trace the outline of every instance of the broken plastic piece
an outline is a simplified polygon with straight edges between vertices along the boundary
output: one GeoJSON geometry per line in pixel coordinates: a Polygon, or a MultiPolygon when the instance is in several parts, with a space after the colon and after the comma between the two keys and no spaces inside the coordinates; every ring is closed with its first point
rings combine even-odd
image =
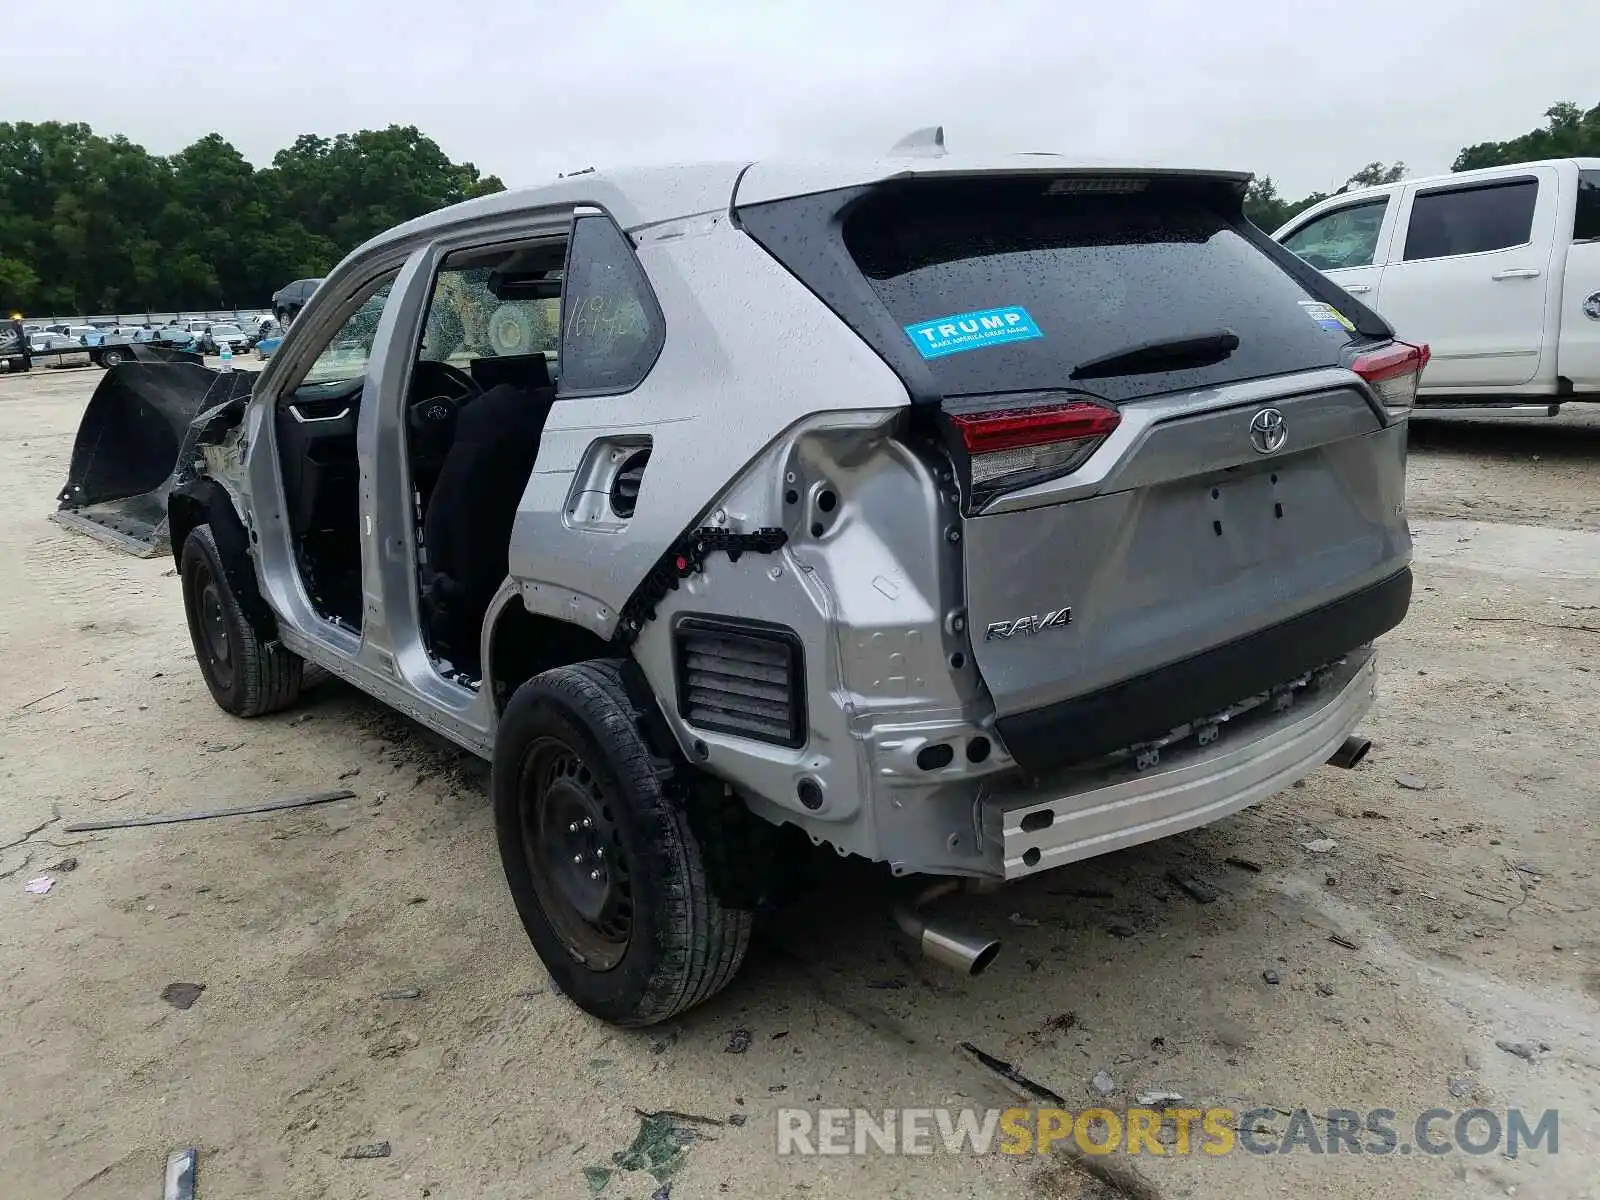
{"type": "Polygon", "coordinates": [[[48,892],[54,885],[56,881],[52,876],[42,875],[29,880],[25,885],[25,890],[31,893],[42,895],[48,892]]]}
{"type": "Polygon", "coordinates": [[[193,1147],[172,1151],[167,1160],[163,1195],[165,1200],[195,1200],[198,1151],[193,1147]]]}

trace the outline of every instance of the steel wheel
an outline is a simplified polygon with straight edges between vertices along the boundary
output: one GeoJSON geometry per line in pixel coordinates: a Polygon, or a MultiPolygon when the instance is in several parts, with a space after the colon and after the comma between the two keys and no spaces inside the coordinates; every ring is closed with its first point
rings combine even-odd
{"type": "Polygon", "coordinates": [[[629,863],[610,802],[597,779],[573,748],[556,737],[538,738],[526,756],[519,789],[522,842],[538,903],[568,952],[592,971],[612,970],[626,953],[632,933],[634,908],[629,863]]]}
{"type": "Polygon", "coordinates": [[[202,587],[199,599],[200,618],[199,629],[204,650],[210,662],[210,666],[219,686],[225,689],[232,686],[234,675],[232,651],[222,599],[214,578],[207,576],[202,587]]]}

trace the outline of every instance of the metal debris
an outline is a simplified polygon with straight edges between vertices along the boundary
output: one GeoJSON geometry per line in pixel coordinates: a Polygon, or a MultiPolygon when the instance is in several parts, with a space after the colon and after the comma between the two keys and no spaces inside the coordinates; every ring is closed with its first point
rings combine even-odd
{"type": "Polygon", "coordinates": [[[346,789],[292,797],[259,804],[178,814],[123,818],[102,821],[82,822],[65,826],[64,832],[75,833],[167,824],[270,812],[299,807],[322,804],[355,797],[355,792],[346,789]]]}
{"type": "Polygon", "coordinates": [[[381,994],[381,998],[387,1000],[414,1000],[421,997],[421,989],[415,986],[387,990],[381,994]]]}
{"type": "Polygon", "coordinates": [[[1250,873],[1260,873],[1263,869],[1261,865],[1253,860],[1237,856],[1229,856],[1223,860],[1228,865],[1250,873]]]}
{"type": "Polygon", "coordinates": [[[1281,981],[1281,976],[1278,971],[1271,969],[1267,969],[1262,972],[1262,977],[1265,982],[1271,985],[1278,985],[1281,981]]]}
{"type": "Polygon", "coordinates": [[[1359,950],[1359,944],[1341,934],[1335,933],[1329,935],[1328,941],[1347,949],[1352,950],[1359,950]]]}
{"type": "Polygon", "coordinates": [[[346,1159],[361,1160],[387,1158],[391,1156],[391,1144],[387,1141],[380,1141],[372,1143],[356,1145],[345,1152],[341,1157],[346,1159]]]}
{"type": "Polygon", "coordinates": [[[1178,887],[1198,903],[1203,905],[1214,902],[1220,894],[1219,890],[1202,880],[1170,870],[1165,876],[1167,880],[1178,887]]]}
{"type": "Polygon", "coordinates": [[[988,1054],[969,1042],[961,1042],[960,1048],[982,1066],[994,1072],[1034,1098],[1048,1101],[1058,1107],[1068,1107],[1064,1098],[1049,1088],[1024,1076],[1010,1063],[988,1054]]]}
{"type": "Polygon", "coordinates": [[[752,1035],[748,1030],[740,1028],[731,1032],[724,1047],[724,1052],[730,1054],[743,1054],[748,1050],[752,1042],[752,1035]]]}
{"type": "Polygon", "coordinates": [[[1138,1093],[1135,1099],[1137,1104],[1142,1107],[1153,1107],[1182,1102],[1184,1098],[1182,1094],[1172,1091],[1153,1090],[1138,1093]]]}

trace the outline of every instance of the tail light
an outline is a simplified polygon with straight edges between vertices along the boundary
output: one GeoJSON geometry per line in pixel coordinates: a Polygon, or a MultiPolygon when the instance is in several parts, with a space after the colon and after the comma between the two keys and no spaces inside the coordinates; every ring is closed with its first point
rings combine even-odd
{"type": "Polygon", "coordinates": [[[1359,355],[1350,365],[1352,370],[1363,378],[1373,389],[1386,408],[1393,410],[1410,409],[1415,401],[1422,373],[1430,358],[1429,346],[1395,342],[1376,351],[1359,355]]]}
{"type": "Polygon", "coordinates": [[[958,441],[973,506],[1001,493],[1069,473],[1082,465],[1121,421],[1118,410],[1087,399],[1022,406],[1017,404],[983,409],[946,410],[946,418],[958,441]]]}

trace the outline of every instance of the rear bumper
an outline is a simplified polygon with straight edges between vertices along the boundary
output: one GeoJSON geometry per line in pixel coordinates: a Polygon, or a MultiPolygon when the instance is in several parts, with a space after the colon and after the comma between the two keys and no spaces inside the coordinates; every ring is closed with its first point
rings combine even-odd
{"type": "Polygon", "coordinates": [[[1368,712],[1376,695],[1376,653],[1365,649],[1351,654],[1318,691],[1284,712],[1260,715],[1206,747],[1193,746],[1179,753],[1164,751],[1160,766],[1137,774],[1130,770],[1109,781],[1103,772],[1066,771],[1035,786],[992,794],[982,803],[981,820],[985,843],[1001,850],[1004,879],[1014,879],[1214,822],[1274,794],[1323,765],[1368,712]]]}
{"type": "Polygon", "coordinates": [[[1184,724],[1223,709],[1241,697],[1265,691],[1366,644],[1399,624],[1408,610],[1412,587],[1412,573],[1407,567],[1380,582],[1287,621],[1102,690],[996,719],[996,729],[1015,762],[1037,776],[1070,764],[1089,761],[1162,736],[1184,724]]]}

